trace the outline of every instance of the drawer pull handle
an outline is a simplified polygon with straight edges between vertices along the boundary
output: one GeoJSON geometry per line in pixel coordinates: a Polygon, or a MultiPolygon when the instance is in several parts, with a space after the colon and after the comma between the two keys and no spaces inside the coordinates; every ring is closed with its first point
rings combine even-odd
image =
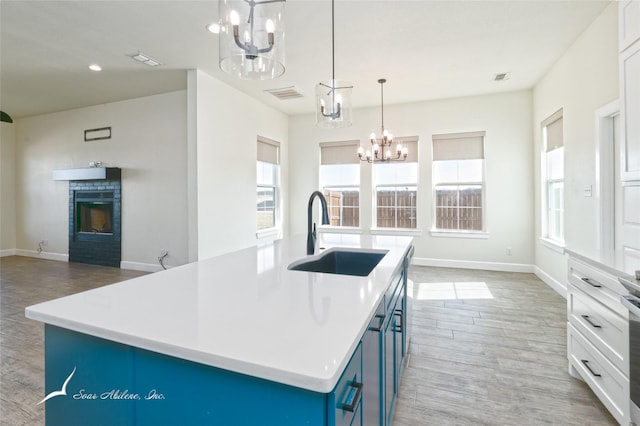
{"type": "Polygon", "coordinates": [[[376,314],[375,316],[379,321],[378,325],[375,327],[372,326],[368,328],[368,330],[376,332],[381,332],[383,324],[385,320],[385,315],[376,314]]]}
{"type": "Polygon", "coordinates": [[[581,360],[581,361],[591,374],[595,377],[601,377],[601,374],[595,373],[591,368],[588,363],[590,362],[587,360],[581,360]]]}
{"type": "Polygon", "coordinates": [[[403,331],[402,327],[403,323],[403,314],[402,310],[396,310],[393,314],[397,317],[399,317],[399,325],[397,322],[395,325],[395,331],[399,333],[402,333],[403,331]]]}
{"type": "Polygon", "coordinates": [[[581,280],[593,287],[597,288],[601,288],[602,286],[599,284],[595,283],[590,280],[590,278],[584,277],[585,278],[581,278],[581,280]]]}
{"type": "Polygon", "coordinates": [[[345,411],[354,412],[360,400],[363,386],[364,384],[353,381],[350,385],[351,389],[347,396],[347,400],[346,403],[342,404],[342,409],[345,411]]]}
{"type": "Polygon", "coordinates": [[[602,328],[601,325],[596,324],[592,321],[588,315],[581,315],[582,318],[593,327],[596,328],[602,328]]]}

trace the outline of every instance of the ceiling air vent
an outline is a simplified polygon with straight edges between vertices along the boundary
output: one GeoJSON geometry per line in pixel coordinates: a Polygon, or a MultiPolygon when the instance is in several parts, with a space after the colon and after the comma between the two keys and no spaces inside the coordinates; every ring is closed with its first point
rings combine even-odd
{"type": "Polygon", "coordinates": [[[494,78],[494,81],[503,81],[508,79],[508,74],[510,73],[498,73],[500,74],[496,74],[494,78]]]}
{"type": "Polygon", "coordinates": [[[296,90],[294,86],[290,86],[288,87],[269,89],[265,90],[265,92],[269,93],[281,100],[287,100],[291,99],[300,98],[304,96],[296,90]]]}

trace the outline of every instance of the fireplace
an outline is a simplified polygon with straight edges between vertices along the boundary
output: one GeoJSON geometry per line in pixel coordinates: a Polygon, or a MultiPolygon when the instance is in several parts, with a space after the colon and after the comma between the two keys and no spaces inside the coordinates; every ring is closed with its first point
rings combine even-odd
{"type": "Polygon", "coordinates": [[[113,235],[113,192],[76,191],[76,200],[75,204],[76,208],[75,214],[76,228],[75,226],[76,233],[102,234],[109,235],[113,235]]]}
{"type": "Polygon", "coordinates": [[[69,261],[116,267],[120,267],[121,257],[121,186],[120,169],[111,169],[105,179],[93,179],[69,180],[69,261]]]}

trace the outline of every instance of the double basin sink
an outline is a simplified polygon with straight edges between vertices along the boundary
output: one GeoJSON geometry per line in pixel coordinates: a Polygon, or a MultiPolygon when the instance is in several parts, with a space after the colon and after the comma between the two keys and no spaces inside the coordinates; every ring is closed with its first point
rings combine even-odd
{"type": "Polygon", "coordinates": [[[372,250],[331,248],[320,254],[300,259],[290,264],[287,269],[292,270],[346,275],[361,276],[368,276],[386,254],[388,250],[372,250]]]}

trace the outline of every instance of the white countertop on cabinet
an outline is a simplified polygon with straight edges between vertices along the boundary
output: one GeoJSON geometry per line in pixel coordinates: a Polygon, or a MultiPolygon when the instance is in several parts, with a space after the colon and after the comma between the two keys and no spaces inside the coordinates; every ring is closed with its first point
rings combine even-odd
{"type": "Polygon", "coordinates": [[[412,242],[412,237],[327,234],[319,234],[319,248],[346,247],[389,250],[369,276],[363,277],[287,270],[290,263],[306,256],[306,235],[282,240],[242,250],[35,305],[26,308],[26,317],[45,323],[121,343],[196,362],[323,393],[330,392],[334,387],[393,277],[399,270],[412,242]]]}
{"type": "Polygon", "coordinates": [[[634,278],[636,270],[640,270],[640,252],[636,251],[606,250],[593,250],[591,251],[567,249],[568,254],[587,263],[589,263],[607,272],[612,275],[628,278],[634,278]]]}

